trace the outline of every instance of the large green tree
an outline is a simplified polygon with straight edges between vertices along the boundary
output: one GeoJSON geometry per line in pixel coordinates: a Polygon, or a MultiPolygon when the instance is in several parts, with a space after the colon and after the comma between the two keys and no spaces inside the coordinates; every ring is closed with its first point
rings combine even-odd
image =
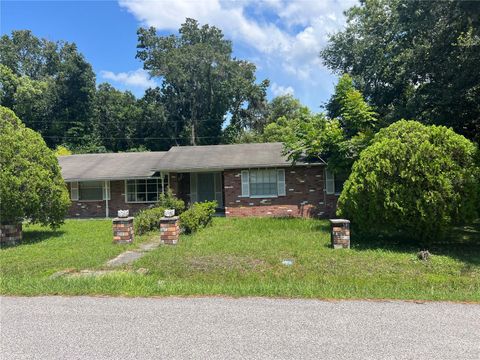
{"type": "Polygon", "coordinates": [[[128,150],[139,145],[136,136],[136,132],[137,122],[140,116],[140,110],[137,105],[137,101],[132,93],[119,91],[106,82],[99,85],[95,100],[95,107],[94,116],[95,120],[94,127],[101,140],[101,144],[108,150],[115,152],[128,150]]]}
{"type": "Polygon", "coordinates": [[[0,220],[2,224],[14,224],[24,220],[55,227],[62,223],[70,202],[67,189],[61,174],[57,159],[53,152],[48,148],[40,135],[24,125],[10,109],[0,106],[0,220]]]}
{"type": "Polygon", "coordinates": [[[380,115],[381,125],[385,126],[402,118],[414,118],[424,123],[451,126],[455,131],[478,141],[480,134],[480,72],[477,67],[480,62],[480,1],[420,1],[398,0],[366,0],[346,11],[347,21],[345,29],[331,36],[327,47],[321,52],[321,56],[328,67],[339,73],[348,73],[353,76],[359,88],[380,115]]]}
{"type": "Polygon", "coordinates": [[[92,129],[92,115],[95,92],[95,76],[91,66],[78,51],[75,44],[63,42],[55,42],[35,37],[29,30],[12,31],[11,36],[3,35],[0,39],[0,79],[2,83],[1,100],[1,105],[9,107],[22,117],[27,126],[41,133],[48,145],[52,148],[61,143],[68,143],[75,146],[88,142],[92,129]]]}
{"type": "Polygon", "coordinates": [[[161,90],[159,87],[147,89],[143,97],[136,102],[139,108],[140,114],[137,121],[135,135],[138,140],[137,143],[152,151],[167,151],[171,146],[176,144],[177,124],[174,120],[167,121],[167,114],[162,95],[161,90]]]}
{"type": "Polygon", "coordinates": [[[144,67],[151,75],[162,78],[162,90],[165,108],[169,117],[168,120],[175,124],[178,138],[184,143],[197,144],[208,144],[217,143],[221,140],[222,126],[229,112],[235,124],[240,122],[240,112],[249,107],[249,100],[254,98],[258,101],[259,94],[265,93],[266,84],[255,85],[255,66],[251,63],[233,58],[231,41],[225,39],[221,30],[213,26],[205,25],[201,26],[194,19],[188,19],[179,29],[179,35],[159,36],[155,28],[141,28],[138,32],[137,57],[144,62],[144,67]]]}

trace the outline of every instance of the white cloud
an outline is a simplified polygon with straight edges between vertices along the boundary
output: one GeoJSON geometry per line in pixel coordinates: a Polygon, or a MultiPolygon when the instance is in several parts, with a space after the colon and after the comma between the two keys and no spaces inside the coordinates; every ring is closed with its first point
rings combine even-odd
{"type": "Polygon", "coordinates": [[[151,79],[146,71],[142,69],[138,69],[134,71],[115,73],[111,71],[101,71],[100,73],[103,78],[115,82],[119,83],[127,87],[132,87],[141,89],[145,89],[157,86],[156,82],[152,79],[151,79]]]}
{"type": "Polygon", "coordinates": [[[119,0],[119,4],[130,12],[145,25],[152,26],[164,30],[177,30],[187,17],[194,18],[200,22],[215,25],[223,30],[228,36],[245,42],[260,51],[268,53],[281,49],[286,50],[290,44],[289,36],[272,23],[261,24],[247,17],[244,12],[244,8],[250,1],[232,2],[223,2],[219,0],[203,0],[199,1],[185,0],[152,1],[146,0],[119,0]]]}
{"type": "Polygon", "coordinates": [[[276,91],[293,91],[292,86],[284,87],[277,84],[287,82],[295,86],[296,91],[305,92],[307,87],[318,86],[324,89],[332,87],[324,82],[328,79],[332,82],[331,74],[322,64],[319,53],[327,43],[329,34],[339,30],[344,25],[345,19],[343,11],[356,4],[359,0],[242,0],[233,2],[228,0],[165,0],[161,1],[141,0],[118,0],[121,7],[127,9],[144,26],[153,26],[160,30],[176,32],[188,16],[204,24],[214,25],[222,29],[227,38],[231,39],[237,47],[250,50],[248,57],[254,60],[256,64],[273,82],[277,82],[276,89],[272,86],[272,94],[276,91]]]}
{"type": "Polygon", "coordinates": [[[273,82],[271,85],[271,90],[273,95],[276,96],[289,95],[293,95],[294,93],[294,89],[290,86],[287,87],[276,84],[278,83],[273,82]]]}

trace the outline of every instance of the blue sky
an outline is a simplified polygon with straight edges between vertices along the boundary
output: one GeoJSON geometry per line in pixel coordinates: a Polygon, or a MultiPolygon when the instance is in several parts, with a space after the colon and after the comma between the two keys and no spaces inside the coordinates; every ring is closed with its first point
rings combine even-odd
{"type": "Polygon", "coordinates": [[[155,26],[162,34],[175,33],[186,17],[192,17],[203,23],[218,26],[234,44],[234,56],[254,62],[257,66],[257,80],[270,79],[269,97],[290,92],[315,111],[330,97],[336,80],[335,76],[321,64],[317,53],[325,46],[328,34],[340,30],[345,21],[342,11],[355,4],[356,0],[242,0],[238,1],[208,0],[158,0],[80,1],[9,1],[1,0],[0,28],[1,34],[8,34],[13,30],[30,28],[36,36],[54,40],[63,40],[76,43],[97,74],[97,83],[108,82],[119,89],[132,91],[136,96],[141,96],[146,88],[158,84],[158,80],[150,78],[142,69],[142,63],[135,59],[137,38],[136,31],[139,26],[155,26]]]}

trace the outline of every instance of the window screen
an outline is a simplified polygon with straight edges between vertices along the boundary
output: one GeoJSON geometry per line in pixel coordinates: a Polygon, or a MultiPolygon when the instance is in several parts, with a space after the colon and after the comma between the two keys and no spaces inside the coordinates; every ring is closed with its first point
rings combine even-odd
{"type": "Polygon", "coordinates": [[[126,186],[127,196],[127,202],[154,202],[158,201],[160,194],[166,192],[168,187],[168,174],[164,174],[161,178],[138,179],[132,180],[127,180],[126,186]]]}
{"type": "Polygon", "coordinates": [[[84,182],[79,182],[78,185],[79,196],[79,200],[102,200],[103,198],[103,181],[88,181],[84,182]]]}
{"type": "Polygon", "coordinates": [[[250,182],[250,196],[277,196],[277,173],[276,169],[259,169],[255,170],[250,170],[249,178],[250,182]]]}

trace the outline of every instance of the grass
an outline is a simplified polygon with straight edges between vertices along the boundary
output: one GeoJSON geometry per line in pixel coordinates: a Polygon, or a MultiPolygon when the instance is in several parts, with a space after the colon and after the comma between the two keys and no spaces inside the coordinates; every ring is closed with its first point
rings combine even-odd
{"type": "Polygon", "coordinates": [[[149,239],[152,235],[150,234],[136,238],[136,244],[126,244],[122,245],[112,244],[112,224],[110,220],[68,220],[57,230],[35,225],[24,226],[23,241],[20,245],[0,249],[0,273],[1,277],[0,292],[4,294],[24,294],[28,295],[57,293],[61,294],[69,292],[63,290],[47,278],[56,272],[67,269],[77,270],[101,268],[106,261],[129,249],[134,248],[140,243],[149,239]]]}
{"type": "Polygon", "coordinates": [[[96,278],[47,278],[53,272],[67,268],[101,268],[105,261],[126,248],[111,244],[110,222],[100,221],[69,221],[59,232],[53,233],[35,227],[25,232],[26,239],[36,234],[39,241],[2,250],[0,256],[2,278],[1,293],[27,295],[52,294],[97,294],[141,296],[196,295],[263,296],[319,298],[378,298],[428,300],[480,301],[480,226],[455,231],[460,242],[434,245],[430,249],[433,255],[428,262],[417,260],[416,253],[419,249],[414,244],[404,245],[387,240],[363,241],[352,239],[352,250],[334,250],[329,247],[329,227],[327,221],[299,219],[235,219],[215,218],[212,226],[192,235],[183,235],[178,246],[163,246],[149,253],[145,257],[115,273],[96,278]],[[281,264],[284,259],[294,260],[292,267],[281,264]],[[148,269],[146,276],[135,271],[140,268],[148,269]]]}

